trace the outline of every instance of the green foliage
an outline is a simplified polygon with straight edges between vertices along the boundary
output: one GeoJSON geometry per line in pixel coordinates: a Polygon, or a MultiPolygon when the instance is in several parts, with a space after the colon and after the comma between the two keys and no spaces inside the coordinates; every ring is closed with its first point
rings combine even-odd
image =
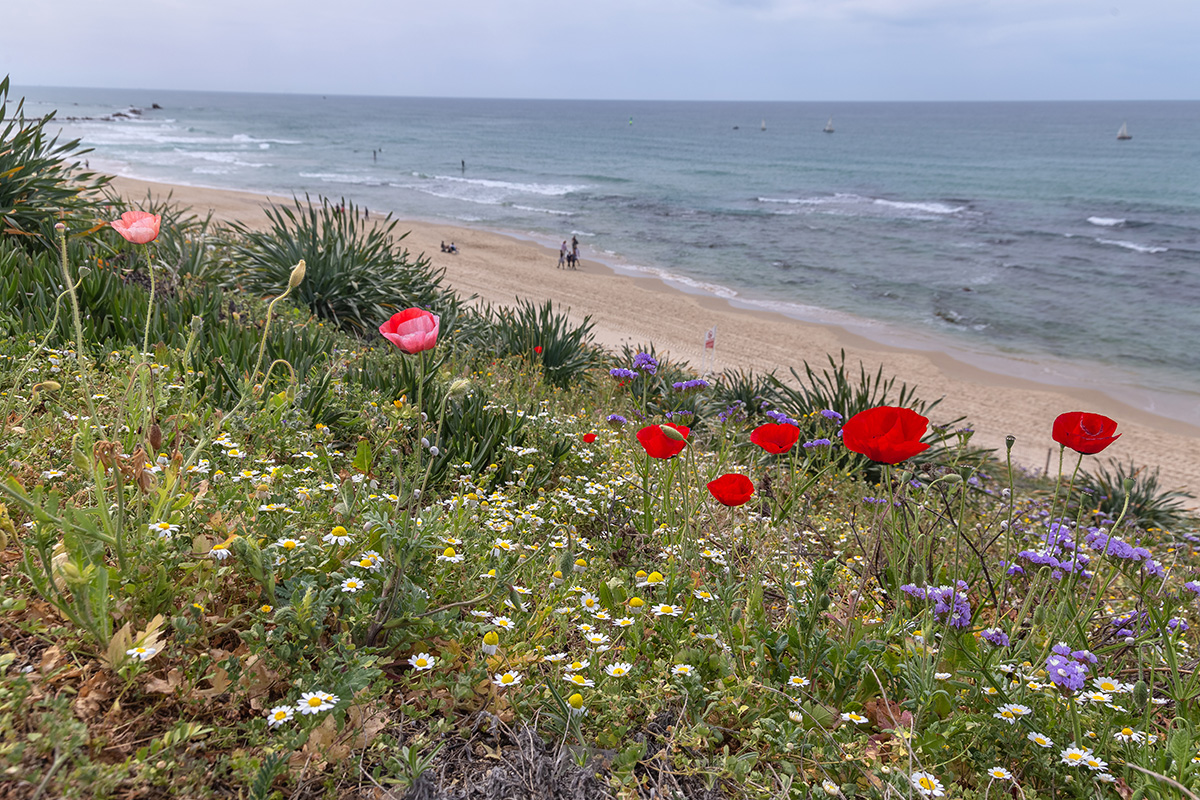
{"type": "Polygon", "coordinates": [[[54,117],[54,112],[39,118],[24,118],[23,100],[18,101],[14,110],[9,108],[9,76],[0,81],[0,220],[3,224],[0,239],[14,238],[39,243],[42,248],[55,249],[54,225],[60,220],[83,216],[98,204],[96,193],[109,179],[83,170],[79,158],[90,150],[80,150],[78,139],[60,143],[57,136],[48,137],[46,130],[54,117]]]}
{"type": "Polygon", "coordinates": [[[761,416],[766,412],[763,406],[764,401],[771,397],[774,386],[772,380],[774,376],[773,372],[766,375],[756,374],[749,370],[735,369],[726,369],[722,374],[714,379],[712,393],[714,404],[722,410],[740,403],[750,420],[761,416]]]}
{"type": "Polygon", "coordinates": [[[303,259],[306,263],[306,279],[292,293],[292,298],[308,307],[313,315],[357,336],[365,337],[392,314],[404,308],[418,306],[440,313],[442,305],[455,302],[441,286],[442,272],[432,268],[430,260],[423,256],[412,258],[407,251],[398,247],[407,234],[394,236],[398,223],[389,216],[380,222],[366,223],[353,203],[336,206],[326,197],[317,205],[306,199],[294,198],[294,207],[280,206],[266,209],[270,225],[266,230],[256,230],[237,222],[230,227],[240,236],[232,249],[238,281],[245,290],[260,296],[277,296],[285,290],[293,267],[303,259]]]}
{"type": "Polygon", "coordinates": [[[773,374],[767,378],[772,389],[772,399],[775,405],[790,416],[798,418],[826,409],[838,412],[846,419],[866,409],[884,405],[908,407],[926,416],[941,400],[928,403],[916,397],[915,388],[901,382],[898,387],[895,375],[884,380],[882,365],[873,376],[866,372],[865,366],[860,363],[856,381],[847,368],[844,349],[837,361],[829,354],[829,368],[818,372],[805,361],[803,378],[794,368],[790,370],[795,383],[786,383],[773,374]]]}
{"type": "Polygon", "coordinates": [[[1185,501],[1196,498],[1190,491],[1165,489],[1159,482],[1160,468],[1137,467],[1133,462],[1123,463],[1116,459],[1109,459],[1107,465],[1097,464],[1093,472],[1084,472],[1079,482],[1092,496],[1084,501],[1108,517],[1115,518],[1122,512],[1127,498],[1129,503],[1125,518],[1127,522],[1144,528],[1155,527],[1169,529],[1181,523],[1186,516],[1185,501]]]}
{"type": "Polygon", "coordinates": [[[496,310],[493,324],[496,352],[503,356],[522,356],[541,363],[547,381],[553,385],[564,388],[581,380],[588,370],[603,363],[600,353],[594,345],[591,335],[593,324],[589,315],[579,326],[573,325],[565,313],[557,313],[549,299],[540,305],[519,298],[516,307],[496,310]],[[541,354],[535,354],[534,348],[541,346],[541,354]]]}

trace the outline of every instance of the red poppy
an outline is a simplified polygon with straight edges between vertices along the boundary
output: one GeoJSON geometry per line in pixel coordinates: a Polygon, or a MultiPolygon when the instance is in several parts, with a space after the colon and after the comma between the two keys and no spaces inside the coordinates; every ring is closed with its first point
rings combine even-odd
{"type": "Polygon", "coordinates": [[[686,446],[690,429],[685,426],[680,426],[670,423],[665,423],[661,425],[650,425],[638,431],[637,438],[649,455],[654,458],[663,459],[669,459],[679,454],[686,446]]]}
{"type": "Polygon", "coordinates": [[[751,480],[744,475],[733,473],[728,473],[708,482],[707,487],[714,498],[723,505],[733,507],[740,506],[748,502],[754,492],[754,486],[751,480]]]}
{"type": "Polygon", "coordinates": [[[864,455],[877,463],[896,464],[906,460],[928,449],[930,445],[920,442],[928,427],[928,419],[908,408],[882,406],[865,410],[856,414],[847,421],[842,430],[842,442],[848,449],[864,455]]]}
{"type": "Polygon", "coordinates": [[[751,432],[750,441],[768,452],[775,454],[785,453],[795,445],[799,438],[800,432],[797,426],[789,424],[764,423],[751,432]]]}
{"type": "Polygon", "coordinates": [[[151,242],[159,235],[161,220],[161,216],[142,211],[130,211],[122,214],[121,218],[109,223],[118,233],[128,241],[135,244],[145,244],[151,242]]]}
{"type": "Polygon", "coordinates": [[[394,315],[379,327],[380,333],[406,354],[415,354],[436,347],[440,322],[440,318],[426,310],[418,308],[409,308],[394,315]]]}
{"type": "Polygon", "coordinates": [[[589,444],[593,443],[596,439],[597,435],[593,433],[588,433],[583,436],[582,439],[584,443],[589,444]]]}
{"type": "Polygon", "coordinates": [[[1104,415],[1085,412],[1068,412],[1058,416],[1053,424],[1052,437],[1056,442],[1081,454],[1096,454],[1103,450],[1121,435],[1115,433],[1118,423],[1104,415]]]}
{"type": "Polygon", "coordinates": [[[541,354],[543,350],[542,346],[538,345],[540,346],[535,346],[533,349],[536,355],[537,354],[541,354]]]}

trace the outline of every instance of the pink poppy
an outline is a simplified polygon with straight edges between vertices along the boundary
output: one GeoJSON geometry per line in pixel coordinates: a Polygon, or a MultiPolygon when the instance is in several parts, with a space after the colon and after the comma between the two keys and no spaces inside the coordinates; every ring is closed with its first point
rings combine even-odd
{"type": "Polygon", "coordinates": [[[379,327],[380,333],[406,354],[415,354],[436,347],[440,321],[438,316],[419,308],[409,308],[394,315],[379,327]]]}
{"type": "Polygon", "coordinates": [[[111,226],[123,237],[128,241],[135,244],[146,244],[156,239],[159,234],[161,221],[161,216],[142,211],[130,211],[123,214],[120,219],[110,222],[111,226]]]}

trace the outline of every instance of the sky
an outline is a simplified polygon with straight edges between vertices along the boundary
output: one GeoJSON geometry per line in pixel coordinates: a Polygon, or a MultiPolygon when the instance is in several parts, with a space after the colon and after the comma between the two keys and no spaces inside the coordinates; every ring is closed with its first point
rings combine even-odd
{"type": "Polygon", "coordinates": [[[0,45],[0,75],[9,74],[15,86],[67,86],[406,96],[613,99],[834,101],[1200,99],[1200,0],[504,0],[146,0],[139,4],[108,4],[87,0],[0,0],[5,32],[0,45]]]}

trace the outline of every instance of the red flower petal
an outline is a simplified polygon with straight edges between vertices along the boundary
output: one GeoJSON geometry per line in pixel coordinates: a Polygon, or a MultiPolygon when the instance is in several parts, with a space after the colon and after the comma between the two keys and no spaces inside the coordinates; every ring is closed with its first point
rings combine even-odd
{"type": "Polygon", "coordinates": [[[721,476],[707,483],[707,488],[715,499],[724,505],[732,507],[740,506],[748,502],[754,492],[754,485],[749,478],[740,474],[730,473],[721,476]]]}
{"type": "Polygon", "coordinates": [[[800,432],[797,426],[789,424],[764,423],[751,432],[750,441],[768,452],[776,454],[785,453],[795,445],[799,438],[800,432]]]}
{"type": "Polygon", "coordinates": [[[379,327],[380,333],[406,354],[415,354],[432,348],[436,346],[441,318],[425,310],[418,308],[409,308],[394,315],[379,327]]]}
{"type": "Polygon", "coordinates": [[[1058,416],[1053,424],[1052,435],[1054,441],[1081,454],[1095,454],[1100,452],[1122,435],[1115,433],[1118,423],[1104,415],[1086,412],[1068,412],[1058,416]]]}
{"type": "Polygon", "coordinates": [[[652,458],[667,459],[679,454],[687,445],[686,439],[690,432],[689,428],[685,426],[679,426],[668,422],[661,425],[648,425],[637,432],[637,439],[652,458]],[[673,429],[680,439],[669,436],[663,431],[667,428],[673,429]]]}
{"type": "Polygon", "coordinates": [[[596,439],[597,435],[593,433],[589,433],[582,436],[582,441],[587,444],[593,443],[596,439]]]}
{"type": "Polygon", "coordinates": [[[850,418],[842,428],[842,441],[847,448],[864,455],[877,463],[894,464],[902,462],[928,449],[930,445],[920,442],[928,427],[928,419],[907,408],[882,406],[862,411],[850,418]]]}

